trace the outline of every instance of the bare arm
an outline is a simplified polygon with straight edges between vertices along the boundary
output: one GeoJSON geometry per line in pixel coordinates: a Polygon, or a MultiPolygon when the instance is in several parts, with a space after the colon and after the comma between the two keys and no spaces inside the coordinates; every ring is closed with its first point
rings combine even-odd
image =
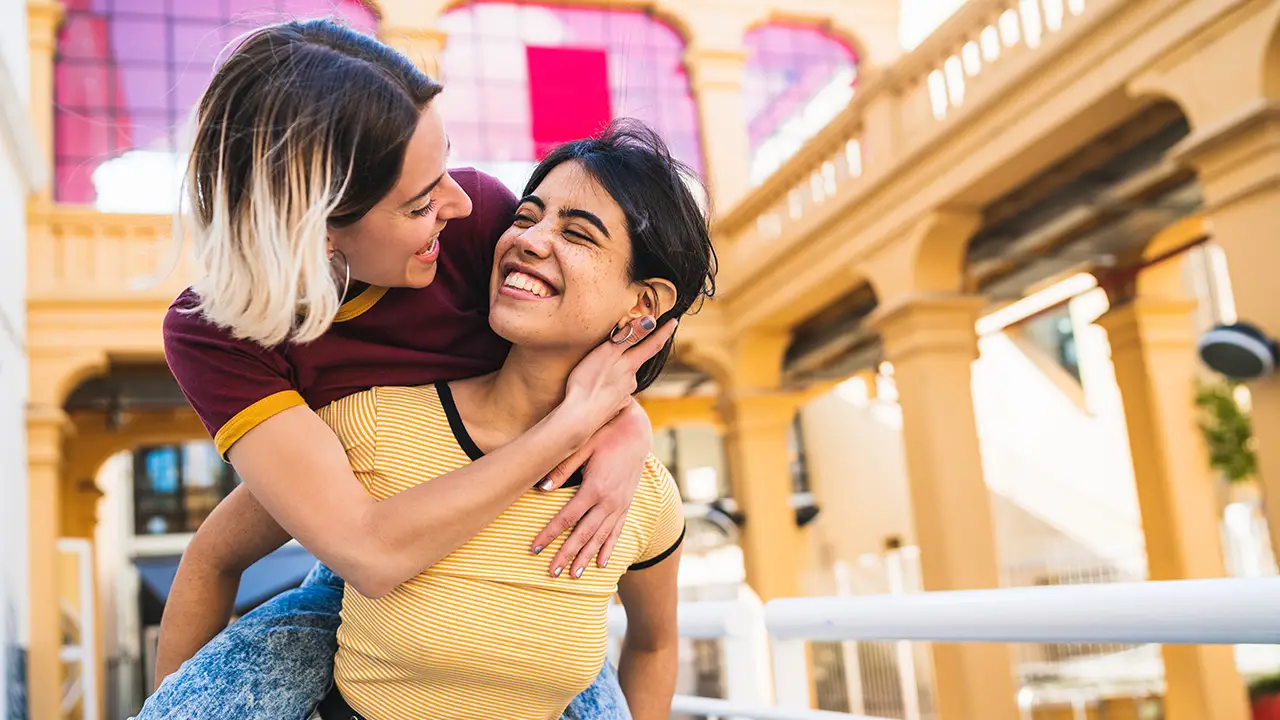
{"type": "Polygon", "coordinates": [[[551,416],[517,440],[456,471],[414,487],[382,502],[377,502],[355,478],[339,439],[313,411],[299,406],[277,414],[243,435],[228,455],[247,486],[281,526],[292,532],[298,541],[366,597],[380,597],[445,556],[483,528],[586,440],[581,423],[567,422],[563,414],[551,416]]]}
{"type": "Polygon", "coordinates": [[[242,572],[255,562],[278,548],[291,538],[242,485],[220,503],[198,529],[182,558],[163,612],[156,664],[157,685],[228,625],[242,572]]]}
{"type": "Polygon", "coordinates": [[[582,446],[595,431],[631,402],[637,368],[663,346],[676,327],[671,322],[629,349],[606,342],[581,363],[571,376],[565,402],[517,440],[455,471],[377,503],[354,477],[341,443],[322,420],[306,407],[295,407],[279,413],[247,432],[230,450],[229,458],[252,493],[283,528],[365,597],[381,597],[469,540],[521,495],[582,446]]]}
{"type": "MultiPolygon", "coordinates": [[[[288,541],[290,537],[244,486],[233,491],[200,526],[183,556],[163,613],[156,667],[158,682],[175,671],[228,625],[242,573],[250,566],[288,541]]],[[[648,433],[631,438],[638,448],[618,449],[624,463],[637,451],[648,452],[648,433]]],[[[612,432],[635,433],[633,425],[638,419],[647,422],[642,413],[638,418],[624,411],[621,429],[612,432]]],[[[621,478],[630,478],[632,470],[622,466],[615,475],[621,478]]],[[[627,487],[633,493],[636,484],[633,479],[627,487]]],[[[605,506],[602,499],[596,508],[605,506]]],[[[601,462],[613,462],[608,457],[601,462]]]]}
{"type": "Polygon", "coordinates": [[[624,574],[619,583],[619,595],[627,614],[627,629],[619,665],[619,678],[622,689],[635,720],[664,720],[669,717],[678,672],[677,579],[681,550],[677,550],[654,566],[624,574]]]}

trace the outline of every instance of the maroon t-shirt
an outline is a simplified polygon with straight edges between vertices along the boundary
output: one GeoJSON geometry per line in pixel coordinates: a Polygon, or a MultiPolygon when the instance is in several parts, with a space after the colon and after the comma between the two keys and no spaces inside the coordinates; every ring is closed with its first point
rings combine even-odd
{"type": "Polygon", "coordinates": [[[471,377],[498,369],[508,350],[508,344],[491,331],[488,320],[490,275],[496,241],[510,225],[517,202],[512,193],[496,179],[469,168],[450,172],[473,201],[473,211],[467,218],[450,220],[440,238],[441,249],[435,281],[425,289],[369,287],[344,303],[330,330],[312,343],[265,348],[253,341],[237,339],[198,314],[184,311],[195,306],[197,298],[190,288],[177,298],[166,314],[163,331],[166,360],[181,389],[223,454],[246,432],[278,412],[305,403],[315,410],[343,397],[377,386],[412,386],[471,377]]]}

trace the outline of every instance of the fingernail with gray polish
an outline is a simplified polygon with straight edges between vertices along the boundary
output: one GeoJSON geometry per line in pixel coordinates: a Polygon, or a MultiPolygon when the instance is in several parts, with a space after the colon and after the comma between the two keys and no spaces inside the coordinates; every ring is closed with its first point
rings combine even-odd
{"type": "Polygon", "coordinates": [[[584,570],[583,568],[577,568],[573,573],[574,578],[577,579],[582,577],[584,570]]]}
{"type": "Polygon", "coordinates": [[[541,553],[544,548],[540,546],[534,546],[531,551],[533,555],[537,555],[541,553]]]}
{"type": "Polygon", "coordinates": [[[538,485],[539,489],[545,492],[553,490],[553,484],[550,478],[545,479],[538,485]]]}
{"type": "Polygon", "coordinates": [[[656,326],[654,319],[650,317],[646,317],[641,320],[641,327],[646,331],[652,331],[656,326]]]}
{"type": "Polygon", "coordinates": [[[558,567],[557,567],[552,570],[552,577],[557,578],[561,575],[562,569],[558,567]]]}

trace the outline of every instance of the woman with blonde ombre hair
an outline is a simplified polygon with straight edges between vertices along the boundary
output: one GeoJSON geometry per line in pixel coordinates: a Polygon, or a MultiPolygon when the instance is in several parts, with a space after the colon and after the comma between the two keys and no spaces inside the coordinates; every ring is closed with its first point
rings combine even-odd
{"type": "MultiPolygon", "coordinates": [[[[248,36],[219,67],[200,103],[189,171],[190,230],[208,274],[175,301],[163,323],[167,362],[189,402],[243,482],[199,528],[182,560],[164,612],[156,675],[164,680],[138,718],[305,718],[330,687],[343,579],[364,598],[380,598],[459,548],[533,488],[554,492],[590,458],[580,489],[529,543],[529,553],[551,552],[546,571],[564,583],[581,577],[592,560],[603,569],[619,538],[652,441],[648,421],[633,399],[637,368],[656,355],[668,355],[674,326],[645,315],[587,355],[570,375],[558,406],[535,425],[476,461],[378,503],[354,476],[343,444],[314,410],[381,385],[418,386],[492,373],[502,365],[509,345],[488,327],[489,281],[495,245],[512,220],[516,199],[498,181],[474,170],[447,170],[448,141],[433,102],[442,89],[392,48],[326,19],[271,25],[248,36]],[[225,629],[241,571],[292,536],[321,561],[302,587],[277,596],[225,629]]],[[[595,683],[566,709],[565,717],[628,717],[615,675],[607,663],[595,683]]]]}

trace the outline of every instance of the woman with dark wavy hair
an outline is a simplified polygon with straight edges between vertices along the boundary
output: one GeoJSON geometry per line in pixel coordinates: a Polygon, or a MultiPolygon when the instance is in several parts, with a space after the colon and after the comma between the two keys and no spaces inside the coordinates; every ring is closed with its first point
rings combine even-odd
{"type": "MultiPolygon", "coordinates": [[[[569,143],[551,152],[533,171],[510,228],[499,238],[489,285],[491,327],[513,346],[500,370],[468,379],[415,386],[377,387],[344,398],[319,411],[343,443],[355,473],[371,496],[383,501],[483,458],[544,420],[563,403],[568,379],[604,337],[623,343],[636,319],[652,316],[675,321],[714,289],[715,260],[706,219],[689,187],[697,180],[669,154],[659,137],[643,125],[619,121],[594,138],[569,143]]],[[[608,605],[617,592],[629,619],[619,667],[621,687],[634,718],[660,720],[669,717],[677,670],[677,570],[684,525],[680,495],[672,476],[650,455],[611,564],[565,583],[533,556],[522,555],[523,528],[540,526],[578,491],[573,482],[552,493],[527,492],[467,543],[385,596],[371,599],[349,587],[344,601],[335,666],[337,688],[320,708],[319,720],[463,720],[468,718],[555,719],[598,676],[605,661],[608,605]]],[[[670,347],[636,367],[637,388],[643,390],[660,374],[670,347]]]]}

